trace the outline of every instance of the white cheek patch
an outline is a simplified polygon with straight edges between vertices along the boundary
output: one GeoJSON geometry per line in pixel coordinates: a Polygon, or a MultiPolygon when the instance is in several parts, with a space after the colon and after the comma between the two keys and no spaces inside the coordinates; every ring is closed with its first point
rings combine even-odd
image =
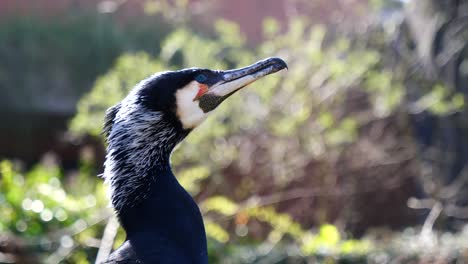
{"type": "Polygon", "coordinates": [[[193,101],[199,90],[199,86],[197,82],[193,81],[187,85],[183,88],[178,90],[176,93],[176,104],[177,108],[176,113],[183,126],[183,128],[188,129],[194,128],[203,122],[206,118],[208,113],[204,113],[202,109],[199,106],[199,101],[193,101]]]}

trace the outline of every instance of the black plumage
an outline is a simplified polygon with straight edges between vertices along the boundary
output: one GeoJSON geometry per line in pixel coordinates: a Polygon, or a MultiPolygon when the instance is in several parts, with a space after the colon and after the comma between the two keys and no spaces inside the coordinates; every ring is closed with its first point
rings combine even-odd
{"type": "Polygon", "coordinates": [[[104,177],[110,185],[112,202],[119,220],[127,235],[126,242],[103,263],[208,263],[206,236],[201,213],[195,202],[179,183],[171,170],[169,161],[172,150],[188,133],[205,119],[207,114],[235,91],[264,76],[285,68],[286,64],[277,57],[261,61],[242,69],[226,71],[214,71],[206,69],[188,69],[157,74],[153,75],[139,83],[124,100],[109,109],[106,115],[104,129],[108,144],[104,177]]]}

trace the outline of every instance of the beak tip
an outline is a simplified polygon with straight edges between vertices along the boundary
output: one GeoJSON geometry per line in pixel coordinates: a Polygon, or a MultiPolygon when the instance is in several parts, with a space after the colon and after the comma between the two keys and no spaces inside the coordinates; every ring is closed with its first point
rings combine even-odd
{"type": "Polygon", "coordinates": [[[282,59],[277,57],[274,57],[269,59],[273,65],[277,68],[278,71],[284,69],[288,70],[288,66],[286,62],[282,59]]]}

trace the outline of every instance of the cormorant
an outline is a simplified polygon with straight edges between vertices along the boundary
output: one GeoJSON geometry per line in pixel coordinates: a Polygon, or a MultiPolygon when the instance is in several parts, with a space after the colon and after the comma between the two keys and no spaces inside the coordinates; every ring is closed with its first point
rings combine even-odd
{"type": "Polygon", "coordinates": [[[107,110],[105,119],[104,130],[108,144],[105,164],[104,177],[110,185],[111,201],[121,225],[126,232],[126,241],[103,263],[160,263],[165,264],[208,263],[206,236],[202,216],[196,203],[178,182],[171,170],[169,162],[171,152],[176,145],[187,136],[189,132],[202,122],[220,103],[235,92],[262,77],[286,68],[286,63],[278,58],[268,58],[244,68],[224,71],[194,68],[158,73],[151,76],[137,84],[124,100],[107,110]]]}

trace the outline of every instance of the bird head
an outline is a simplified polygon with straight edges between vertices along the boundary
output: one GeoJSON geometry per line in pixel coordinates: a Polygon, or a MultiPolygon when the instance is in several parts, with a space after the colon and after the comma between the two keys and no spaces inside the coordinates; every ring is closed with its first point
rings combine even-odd
{"type": "MultiPolygon", "coordinates": [[[[209,114],[227,98],[242,88],[265,76],[287,68],[286,62],[278,58],[268,58],[243,68],[224,71],[194,68],[164,72],[153,75],[139,83],[124,100],[107,111],[104,129],[108,143],[108,150],[105,168],[104,177],[112,182],[113,189],[118,188],[135,191],[135,187],[129,187],[128,183],[142,184],[138,177],[148,175],[147,171],[163,163],[167,164],[172,149],[194,128],[203,122],[209,114]]],[[[113,198],[114,207],[117,207],[116,202],[113,198]]]]}
{"type": "Polygon", "coordinates": [[[180,123],[183,129],[192,129],[199,125],[207,116],[212,111],[226,99],[240,89],[257,80],[264,76],[278,71],[287,67],[285,62],[278,58],[270,58],[258,62],[244,68],[224,71],[194,68],[177,71],[163,73],[154,77],[146,87],[142,89],[140,95],[145,99],[143,102],[147,108],[153,111],[162,111],[173,115],[180,123]]]}
{"type": "Polygon", "coordinates": [[[287,67],[286,63],[278,58],[269,58],[257,62],[247,67],[225,71],[195,68],[164,72],[153,75],[139,83],[127,97],[119,104],[108,110],[104,131],[109,135],[115,121],[138,121],[138,116],[153,116],[157,113],[157,117],[162,117],[167,123],[171,123],[174,127],[189,131],[199,125],[208,115],[212,111],[226,99],[237,91],[263,77],[281,70],[287,67]]]}

